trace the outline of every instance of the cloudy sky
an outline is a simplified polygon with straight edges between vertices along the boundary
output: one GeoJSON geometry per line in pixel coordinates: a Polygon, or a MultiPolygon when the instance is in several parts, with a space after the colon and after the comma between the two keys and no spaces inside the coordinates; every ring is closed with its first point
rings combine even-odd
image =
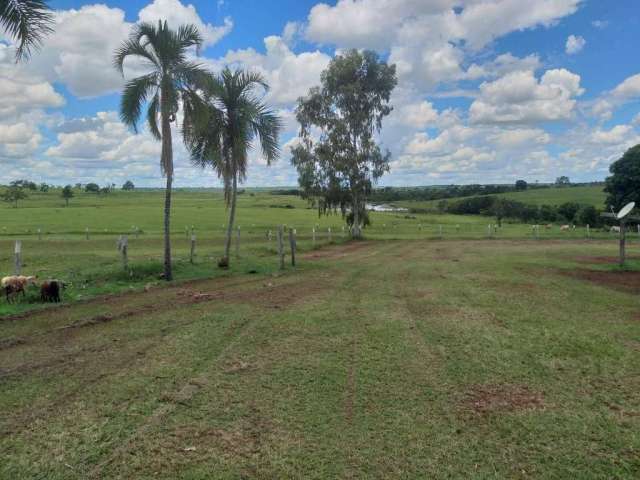
{"type": "MultiPolygon", "coordinates": [[[[382,185],[411,185],[512,182],[519,178],[543,182],[565,174],[575,181],[603,180],[611,163],[640,139],[640,62],[637,51],[640,11],[637,0],[342,0],[320,3],[310,0],[145,0],[109,0],[99,3],[70,0],[50,1],[56,13],[55,33],[46,39],[45,47],[26,64],[15,65],[10,38],[0,35],[0,184],[20,177],[59,184],[94,181],[100,184],[118,183],[131,179],[138,185],[160,186],[159,145],[143,128],[137,136],[118,121],[118,108],[123,79],[112,66],[112,54],[136,22],[167,19],[170,25],[196,24],[206,40],[200,61],[215,71],[228,64],[262,71],[272,88],[265,99],[282,113],[286,127],[282,140],[283,154],[277,164],[267,169],[258,152],[253,152],[247,185],[296,185],[296,177],[287,153],[298,129],[293,112],[296,99],[319,81],[320,74],[334,55],[347,48],[371,48],[397,67],[399,82],[393,96],[394,113],[386,119],[380,140],[393,154],[391,173],[384,178],[382,185]]],[[[217,186],[215,177],[192,168],[176,134],[176,186],[217,186]]]]}

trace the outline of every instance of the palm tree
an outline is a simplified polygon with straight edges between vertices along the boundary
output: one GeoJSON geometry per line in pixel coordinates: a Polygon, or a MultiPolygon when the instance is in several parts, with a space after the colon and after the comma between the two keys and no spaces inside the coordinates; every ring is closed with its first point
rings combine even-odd
{"type": "Polygon", "coordinates": [[[201,92],[207,110],[204,115],[197,109],[202,104],[195,103],[185,106],[185,111],[194,109],[185,122],[185,138],[194,164],[203,168],[212,167],[223,181],[226,205],[230,209],[224,248],[224,255],[218,264],[223,267],[227,267],[229,263],[229,254],[236,211],[237,190],[238,182],[244,182],[247,174],[247,153],[258,137],[263,156],[269,165],[280,156],[279,135],[282,128],[281,120],[274,111],[268,108],[257,94],[257,89],[268,90],[268,85],[260,74],[241,70],[232,71],[226,67],[220,74],[210,76],[206,85],[201,92]]]}
{"type": "Polygon", "coordinates": [[[53,15],[47,4],[44,0],[0,0],[0,25],[9,35],[17,40],[17,47],[15,57],[17,61],[28,59],[32,50],[40,47],[44,36],[52,32],[53,19],[53,15]]]}
{"type": "Polygon", "coordinates": [[[116,52],[113,65],[123,74],[124,60],[129,57],[134,57],[150,68],[149,73],[130,80],[126,83],[121,100],[120,113],[121,120],[137,132],[137,126],[144,104],[148,102],[146,118],[151,135],[162,142],[160,164],[162,173],[166,178],[164,213],[164,278],[168,281],[172,279],[170,230],[171,197],[174,168],[173,160],[171,123],[175,122],[180,103],[195,102],[195,87],[209,75],[199,65],[187,59],[188,48],[195,47],[198,52],[203,40],[195,26],[191,25],[182,26],[176,31],[170,29],[166,22],[159,21],[157,26],[149,23],[142,23],[135,26],[129,38],[116,52]]]}

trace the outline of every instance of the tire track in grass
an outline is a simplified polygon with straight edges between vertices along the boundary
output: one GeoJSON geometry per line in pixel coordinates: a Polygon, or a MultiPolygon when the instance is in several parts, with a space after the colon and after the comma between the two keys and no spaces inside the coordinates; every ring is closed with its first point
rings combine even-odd
{"type": "MultiPolygon", "coordinates": [[[[249,292],[253,298],[254,310],[237,330],[237,334],[232,337],[227,345],[213,358],[201,364],[199,373],[183,383],[179,389],[172,389],[161,394],[159,398],[165,399],[167,403],[159,407],[117,448],[101,462],[93,467],[87,474],[88,478],[100,478],[102,473],[119,458],[128,451],[137,440],[148,433],[154,428],[158,426],[180,406],[185,405],[199,393],[202,387],[206,386],[211,376],[211,369],[222,369],[226,361],[231,360],[234,348],[240,344],[244,338],[251,334],[257,325],[257,321],[263,317],[261,298],[256,296],[254,292],[249,292]]],[[[291,284],[287,283],[270,292],[277,298],[292,305],[301,298],[297,295],[286,295],[281,298],[281,291],[288,290],[291,284]]],[[[310,288],[306,290],[302,288],[307,294],[301,297],[307,299],[316,293],[310,288]]],[[[260,446],[261,438],[255,437],[256,445],[260,446]]],[[[311,275],[312,283],[317,282],[315,276],[311,275]]],[[[252,406],[251,411],[256,414],[256,407],[252,406]]],[[[301,288],[301,282],[297,281],[296,285],[301,288]]],[[[260,431],[256,426],[255,431],[260,431]]]]}
{"type": "Polygon", "coordinates": [[[201,365],[200,373],[184,382],[180,388],[168,390],[160,394],[159,398],[165,401],[165,404],[155,409],[135,431],[124,440],[104,459],[86,473],[86,478],[102,478],[103,471],[126,452],[130,450],[132,445],[142,436],[158,425],[180,406],[184,405],[196,395],[202,386],[207,384],[209,376],[209,367],[219,364],[244,336],[248,334],[259,315],[255,315],[251,318],[247,318],[239,325],[226,346],[208,363],[201,365]]]}
{"type": "MultiPolygon", "coordinates": [[[[21,431],[27,428],[28,424],[47,416],[97,383],[118,374],[134,362],[143,360],[149,351],[162,344],[169,338],[180,330],[202,320],[200,317],[189,320],[169,323],[158,330],[159,335],[153,335],[148,341],[144,342],[136,348],[132,348],[130,354],[122,356],[116,355],[119,361],[115,362],[111,360],[108,364],[109,368],[88,379],[81,382],[74,388],[51,403],[28,410],[25,414],[15,417],[5,430],[12,431],[22,426],[21,431]]],[[[261,290],[242,290],[213,298],[207,298],[202,301],[188,302],[177,304],[173,303],[174,308],[170,309],[166,307],[162,310],[167,313],[187,310],[200,303],[223,302],[228,299],[234,302],[247,300],[258,305],[265,299],[272,299],[279,302],[292,302],[297,299],[287,294],[292,281],[287,281],[261,290]]],[[[77,362],[78,356],[94,354],[99,351],[107,352],[115,347],[111,344],[84,348],[79,351],[74,351],[53,359],[33,365],[26,364],[4,372],[0,368],[0,385],[4,379],[24,374],[29,374],[48,369],[64,369],[68,365],[74,366],[77,362]]],[[[140,310],[141,318],[157,313],[158,308],[140,310]]],[[[308,288],[306,298],[317,293],[317,289],[308,288]]],[[[126,311],[117,318],[128,318],[132,316],[126,311]]],[[[227,289],[245,285],[241,282],[236,282],[227,289]]],[[[314,276],[311,283],[316,283],[314,276]]]]}

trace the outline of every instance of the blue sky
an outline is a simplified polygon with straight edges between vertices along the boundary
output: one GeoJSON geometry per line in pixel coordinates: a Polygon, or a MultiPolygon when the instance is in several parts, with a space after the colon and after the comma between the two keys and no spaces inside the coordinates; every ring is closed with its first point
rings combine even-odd
{"type": "MultiPolygon", "coordinates": [[[[257,152],[253,152],[247,185],[296,185],[296,175],[289,162],[289,148],[296,140],[295,100],[319,81],[320,74],[333,56],[348,48],[371,48],[398,67],[399,83],[392,99],[394,112],[385,123],[379,140],[393,153],[391,171],[380,183],[386,185],[511,182],[519,178],[548,182],[564,174],[576,181],[602,180],[607,174],[608,166],[629,147],[640,142],[640,64],[636,60],[640,9],[634,0],[606,2],[591,0],[346,0],[328,2],[235,0],[215,1],[146,0],[93,2],[58,0],[49,3],[56,12],[56,31],[28,64],[13,64],[11,38],[0,37],[0,183],[23,177],[59,184],[82,182],[121,183],[128,179],[145,186],[161,185],[158,145],[144,129],[136,136],[118,121],[119,92],[123,81],[111,67],[111,54],[137,21],[167,19],[172,26],[192,22],[202,30],[207,43],[200,59],[213,72],[228,64],[261,71],[273,87],[266,99],[285,119],[282,159],[268,168],[257,152]]],[[[176,134],[176,185],[181,186],[219,185],[214,175],[193,169],[176,134]]]]}

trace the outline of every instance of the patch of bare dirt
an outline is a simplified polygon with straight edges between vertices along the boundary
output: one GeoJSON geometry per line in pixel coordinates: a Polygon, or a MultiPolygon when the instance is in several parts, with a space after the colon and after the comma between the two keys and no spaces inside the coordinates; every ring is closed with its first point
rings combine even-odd
{"type": "MultiPolygon", "coordinates": [[[[618,264],[619,260],[619,256],[580,256],[573,258],[577,263],[586,264],[618,264]]],[[[627,256],[627,259],[632,260],[640,260],[640,257],[636,256],[627,256]]]]}
{"type": "Polygon", "coordinates": [[[640,293],[640,271],[625,271],[623,270],[615,271],[593,270],[587,269],[577,269],[573,270],[559,270],[562,275],[602,286],[613,289],[636,294],[640,293]]]}
{"type": "Polygon", "coordinates": [[[225,373],[230,374],[239,373],[246,370],[250,369],[252,366],[250,363],[239,360],[230,362],[225,366],[224,371],[225,373]]]}
{"type": "Polygon", "coordinates": [[[464,402],[464,406],[478,414],[484,414],[539,409],[544,407],[544,398],[542,393],[536,391],[525,385],[487,384],[473,386],[467,393],[464,402]]]}
{"type": "Polygon", "coordinates": [[[302,256],[307,259],[335,259],[342,258],[370,247],[374,243],[366,241],[354,241],[342,245],[331,247],[324,247],[323,249],[311,252],[302,256]]]}

